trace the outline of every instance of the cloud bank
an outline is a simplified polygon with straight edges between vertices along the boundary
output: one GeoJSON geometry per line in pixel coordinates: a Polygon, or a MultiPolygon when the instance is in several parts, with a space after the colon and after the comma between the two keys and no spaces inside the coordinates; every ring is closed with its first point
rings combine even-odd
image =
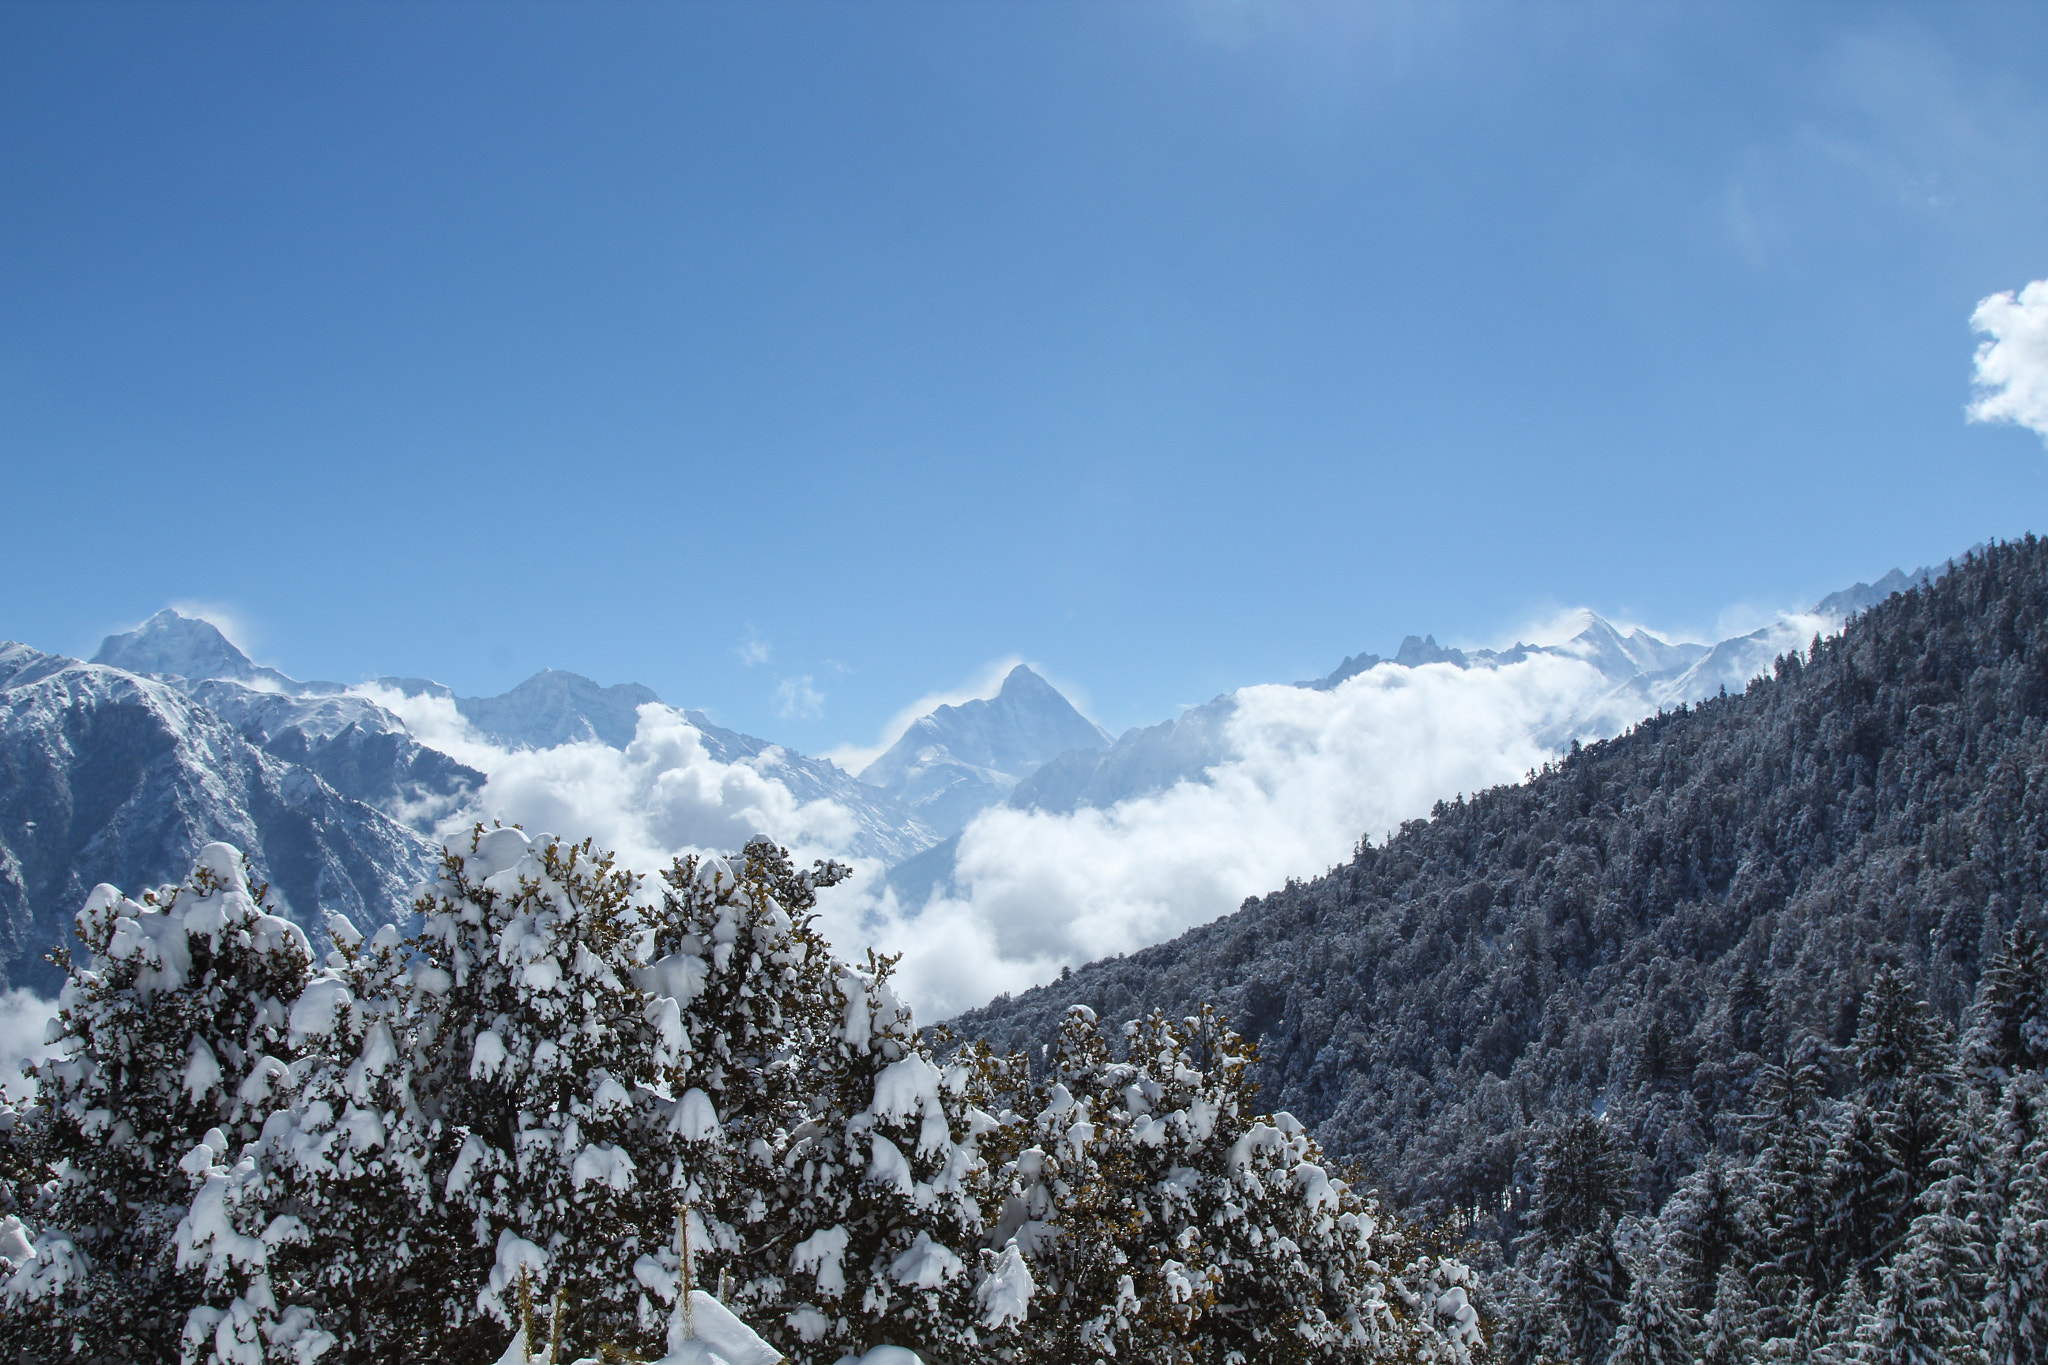
{"type": "Polygon", "coordinates": [[[1982,299],[1971,316],[1972,329],[1989,337],[1975,352],[1975,381],[1979,394],[1967,410],[1972,421],[2015,423],[2036,432],[2048,445],[2048,280],[2038,280],[2017,291],[2006,291],[1982,299]]]}
{"type": "Polygon", "coordinates": [[[1517,780],[1555,754],[1537,735],[1592,737],[1613,733],[1637,718],[1613,697],[1613,684],[1581,661],[1538,655],[1505,668],[1461,670],[1449,665],[1375,668],[1327,692],[1274,685],[1243,689],[1228,731],[1233,758],[1210,770],[1208,785],[1184,782],[1160,794],[1066,815],[997,808],[979,815],[961,836],[954,893],[913,908],[881,898],[862,927],[877,946],[902,953],[903,987],[927,1017],[936,1018],[1051,978],[1059,968],[1157,943],[1235,909],[1245,897],[1278,888],[1290,876],[1312,876],[1349,857],[1362,833],[1377,841],[1405,820],[1425,815],[1437,800],[1517,780]]]}
{"type": "MultiPolygon", "coordinates": [[[[417,740],[489,775],[475,806],[450,816],[437,832],[450,838],[479,817],[579,839],[590,837],[634,870],[652,874],[681,853],[735,851],[756,834],[765,834],[805,857],[841,856],[861,831],[851,812],[834,800],[801,801],[774,775],[772,759],[724,763],[707,752],[700,734],[677,710],[658,704],[640,706],[635,740],[622,751],[593,740],[541,750],[508,750],[480,737],[447,698],[403,695],[372,684],[355,691],[400,715],[417,740]]],[[[878,868],[857,863],[869,876],[878,868]]]]}
{"type": "MultiPolygon", "coordinates": [[[[900,983],[922,1019],[934,1020],[1056,976],[1061,967],[1143,948],[1232,911],[1244,900],[1348,859],[1362,834],[1375,842],[1442,799],[1520,780],[1572,741],[1609,737],[1677,696],[1618,685],[1578,658],[1543,653],[1497,668],[1379,666],[1326,691],[1271,684],[1240,689],[1225,728],[1225,758],[1198,781],[1108,807],[1063,813],[995,808],[981,813],[960,836],[953,880],[925,905],[902,904],[884,884],[880,860],[848,856],[862,830],[855,815],[834,799],[800,800],[780,778],[774,757],[720,762],[681,713],[659,704],[641,707],[635,741],[622,751],[594,742],[511,752],[480,738],[447,699],[357,689],[401,715],[419,740],[489,774],[477,808],[450,819],[443,832],[453,835],[479,815],[578,838],[590,836],[634,869],[651,873],[682,852],[728,852],[763,832],[805,859],[836,856],[855,865],[857,877],[821,900],[821,926],[844,956],[871,946],[901,954],[900,983]]],[[[1724,643],[1677,687],[1704,697],[1724,681],[1731,689],[1835,621],[1788,615],[1754,637],[1724,643]]],[[[921,699],[899,719],[907,721],[965,693],[921,699]]]]}

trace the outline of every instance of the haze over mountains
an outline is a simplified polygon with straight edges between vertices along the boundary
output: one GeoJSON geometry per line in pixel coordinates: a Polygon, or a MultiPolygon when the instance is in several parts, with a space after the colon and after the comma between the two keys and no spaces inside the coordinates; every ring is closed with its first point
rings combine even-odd
{"type": "Polygon", "coordinates": [[[642,869],[687,850],[729,848],[765,832],[809,857],[839,856],[860,872],[827,922],[837,942],[906,950],[902,980],[928,1011],[962,1007],[1055,975],[1062,966],[1140,947],[1222,914],[1243,898],[1343,858],[1363,831],[1390,828],[1442,797],[1514,779],[1572,741],[1612,734],[1646,714],[1739,687],[1778,655],[1925,574],[1892,573],[1751,634],[1708,646],[1618,629],[1589,612],[1561,642],[1462,651],[1410,636],[1391,659],[1359,654],[1312,682],[1244,687],[1166,721],[1112,737],[1027,666],[1014,667],[994,696],[941,707],[915,721],[858,775],[666,704],[649,688],[547,669],[499,697],[465,698],[428,679],[386,677],[367,683],[305,682],[250,660],[210,623],[167,610],[107,640],[87,664],[9,644],[0,676],[0,739],[8,768],[0,799],[0,979],[46,987],[56,979],[39,956],[62,937],[84,891],[101,879],[136,888],[176,877],[202,842],[223,838],[245,848],[288,912],[310,925],[331,909],[364,926],[405,913],[406,895],[448,833],[483,818],[588,835],[642,869]]]}

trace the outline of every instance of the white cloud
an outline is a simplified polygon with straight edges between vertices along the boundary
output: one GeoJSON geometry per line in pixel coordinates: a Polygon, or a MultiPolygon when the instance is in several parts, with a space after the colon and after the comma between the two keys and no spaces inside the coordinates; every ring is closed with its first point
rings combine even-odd
{"type": "Polygon", "coordinates": [[[746,666],[751,667],[768,662],[772,654],[772,647],[769,642],[760,639],[751,632],[734,647],[734,651],[746,666]]]}
{"type": "Polygon", "coordinates": [[[2015,423],[2038,433],[2048,444],[2048,280],[2036,280],[2018,291],[2004,291],[1981,300],[1971,316],[1972,329],[1992,338],[1980,344],[1975,355],[1975,382],[1979,393],[1967,410],[1970,421],[2015,423]]]}
{"type": "Polygon", "coordinates": [[[824,695],[816,689],[811,674],[780,679],[774,693],[778,715],[784,718],[815,718],[823,714],[824,695]]]}
{"type": "Polygon", "coordinates": [[[1583,738],[1612,733],[1636,717],[1602,706],[1612,686],[1595,669],[1575,660],[1539,656],[1503,669],[1463,671],[1448,665],[1371,670],[1328,692],[1266,685],[1243,690],[1229,731],[1236,757],[1212,770],[1209,785],[1185,783],[1157,795],[1067,815],[996,808],[980,815],[961,836],[956,881],[962,893],[910,911],[885,898],[871,913],[865,931],[882,948],[903,953],[903,986],[925,1016],[933,1019],[1050,978],[1061,967],[1143,947],[1234,910],[1244,897],[1278,888],[1290,876],[1312,876],[1349,857],[1362,831],[1375,839],[1444,798],[1518,780],[1553,755],[1535,736],[1567,724],[1583,738]]]}
{"type": "Polygon", "coordinates": [[[57,1012],[57,1002],[37,996],[27,989],[17,988],[0,995],[0,1092],[11,1102],[18,1103],[34,1093],[34,1083],[20,1074],[23,1063],[39,1060],[51,1054],[51,1048],[44,1042],[47,1025],[57,1012]]]}
{"type": "Polygon", "coordinates": [[[836,855],[870,873],[876,869],[844,854],[860,832],[851,812],[832,800],[800,801],[772,773],[775,757],[727,764],[712,757],[682,713],[659,703],[641,706],[635,740],[622,751],[593,740],[541,750],[505,750],[478,735],[447,698],[405,695],[370,684],[355,691],[400,715],[417,740],[489,775],[475,806],[449,816],[440,833],[448,838],[479,817],[579,839],[590,837],[636,872],[655,873],[680,853],[735,851],[756,834],[767,834],[805,859],[836,855]]]}
{"type": "Polygon", "coordinates": [[[942,705],[958,705],[971,700],[991,698],[1000,690],[1003,679],[1023,659],[1013,655],[991,662],[965,687],[949,691],[928,693],[896,712],[885,725],[874,746],[840,745],[820,755],[856,776],[898,740],[913,722],[942,705]]]}

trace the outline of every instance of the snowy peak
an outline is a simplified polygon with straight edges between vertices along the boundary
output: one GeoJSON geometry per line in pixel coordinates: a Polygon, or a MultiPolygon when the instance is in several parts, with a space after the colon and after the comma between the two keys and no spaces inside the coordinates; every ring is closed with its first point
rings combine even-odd
{"type": "Polygon", "coordinates": [[[1687,665],[1709,651],[1707,645],[1668,642],[1638,627],[1626,635],[1598,615],[1589,611],[1580,613],[1582,628],[1561,646],[1531,647],[1531,652],[1548,652],[1583,659],[1612,680],[1625,680],[1641,674],[1658,673],[1687,665]]]}
{"type": "Polygon", "coordinates": [[[1517,643],[1505,650],[1482,649],[1469,651],[1439,644],[1432,635],[1405,637],[1392,660],[1367,652],[1347,658],[1323,679],[1296,685],[1325,690],[1385,663],[1408,668],[1447,663],[1459,668],[1496,667],[1516,663],[1540,653],[1583,660],[1615,682],[1685,668],[1708,652],[1707,645],[1669,642],[1639,627],[1626,634],[1592,611],[1580,611],[1568,623],[1576,632],[1561,643],[1549,645],[1517,643]]]}
{"type": "Polygon", "coordinates": [[[138,674],[177,677],[194,681],[224,679],[260,688],[298,693],[306,686],[274,669],[254,664],[211,623],[165,608],[131,631],[106,636],[91,662],[138,674]]]}
{"type": "Polygon", "coordinates": [[[488,698],[456,698],[458,712],[482,734],[510,748],[548,749],[562,744],[594,740],[621,750],[633,742],[641,705],[662,703],[655,691],[635,682],[606,686],[574,673],[546,668],[500,696],[488,698]]]}
{"type": "Polygon", "coordinates": [[[976,811],[1003,800],[1019,781],[1052,759],[1072,750],[1108,748],[1112,738],[1034,671],[1020,664],[1006,676],[996,697],[942,706],[913,722],[900,739],[859,774],[861,780],[894,794],[936,830],[957,832],[976,811]]]}
{"type": "Polygon", "coordinates": [[[1815,615],[1845,620],[1882,602],[1893,594],[1907,591],[1932,582],[1932,570],[1923,567],[1908,575],[1895,568],[1873,583],[1865,584],[1860,582],[1822,598],[1812,609],[1815,615]]]}
{"type": "MultiPolygon", "coordinates": [[[[11,775],[0,792],[0,982],[51,990],[59,978],[40,960],[43,949],[68,938],[71,916],[96,881],[147,887],[183,875],[196,849],[225,838],[245,848],[288,912],[304,925],[318,925],[321,911],[336,912],[367,929],[403,913],[408,889],[432,866],[433,846],[386,814],[338,790],[316,765],[276,753],[190,693],[207,686],[290,707],[307,703],[218,680],[195,684],[180,676],[152,677],[106,663],[86,663],[16,645],[0,645],[0,771],[11,775]]],[[[404,735],[378,735],[365,740],[394,748],[404,735]]]]}

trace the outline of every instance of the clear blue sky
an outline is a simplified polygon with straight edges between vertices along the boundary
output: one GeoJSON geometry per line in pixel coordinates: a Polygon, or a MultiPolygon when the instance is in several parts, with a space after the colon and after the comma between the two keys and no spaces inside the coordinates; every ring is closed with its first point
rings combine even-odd
{"type": "Polygon", "coordinates": [[[430,674],[466,692],[497,691],[543,665],[652,685],[668,699],[810,750],[866,739],[903,703],[1018,653],[1079,684],[1113,729],[1246,682],[1304,677],[1413,631],[1483,640],[1561,604],[1706,631],[1730,603],[1787,604],[1993,536],[2047,528],[2048,455],[2027,431],[1965,425],[1975,300],[2048,272],[2048,5],[1267,5],[1199,4],[8,4],[0,8],[0,490],[8,527],[0,635],[74,653],[173,600],[231,607],[260,656],[302,677],[430,674]],[[778,715],[777,684],[808,676],[817,713],[778,715]]]}

